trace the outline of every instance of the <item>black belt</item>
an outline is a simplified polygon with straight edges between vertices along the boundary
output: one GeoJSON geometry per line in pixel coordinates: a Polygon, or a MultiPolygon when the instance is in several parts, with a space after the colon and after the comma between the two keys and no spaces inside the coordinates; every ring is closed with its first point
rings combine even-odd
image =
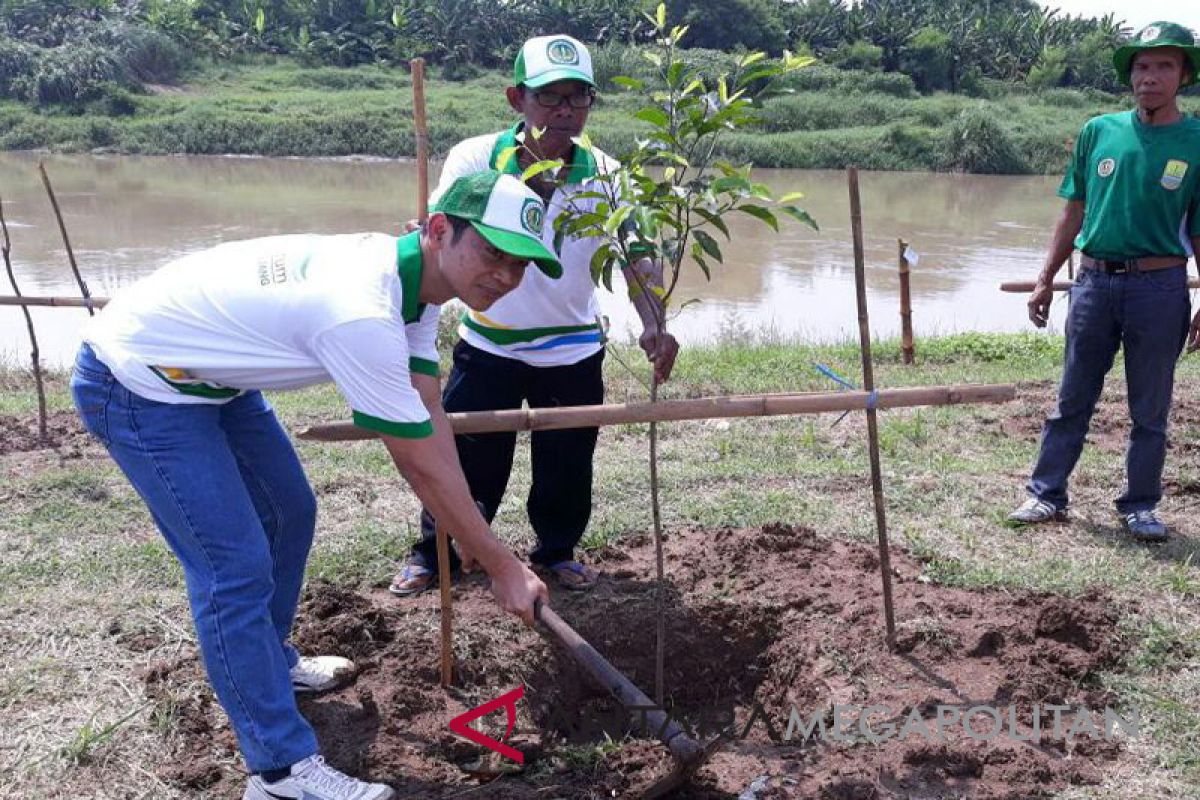
{"type": "Polygon", "coordinates": [[[1135,258],[1123,260],[1105,259],[1096,259],[1083,253],[1080,260],[1081,268],[1094,270],[1112,275],[1134,272],[1147,272],[1176,267],[1185,266],[1187,262],[1187,256],[1152,256],[1135,258]]]}

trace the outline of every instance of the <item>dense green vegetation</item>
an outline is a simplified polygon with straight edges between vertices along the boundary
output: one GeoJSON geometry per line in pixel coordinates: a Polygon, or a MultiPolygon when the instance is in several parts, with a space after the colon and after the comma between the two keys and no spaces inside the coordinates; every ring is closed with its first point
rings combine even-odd
{"type": "MultiPolygon", "coordinates": [[[[83,106],[84,113],[64,108],[37,109],[15,101],[0,101],[0,149],[50,148],[56,150],[140,153],[261,154],[316,156],[367,154],[391,157],[413,155],[411,92],[408,73],[396,67],[307,68],[282,57],[273,62],[209,67],[181,89],[144,95],[114,88],[83,106]]],[[[853,163],[869,169],[960,170],[976,172],[1037,173],[1062,171],[1067,142],[1090,115],[1128,107],[1128,99],[1095,91],[1010,89],[981,99],[945,93],[920,96],[903,75],[855,72],[817,65],[788,78],[797,91],[766,102],[756,131],[726,137],[721,146],[726,157],[774,167],[837,168],[853,163]]],[[[442,153],[465,136],[496,130],[514,121],[501,93],[510,77],[494,70],[468,81],[447,81],[435,75],[427,90],[433,152],[442,153]]],[[[596,141],[611,153],[625,152],[646,126],[630,117],[636,100],[619,89],[607,89],[588,124],[596,141]]],[[[1185,107],[1200,112],[1200,102],[1190,97],[1185,107]]]]}
{"type": "MultiPolygon", "coordinates": [[[[611,81],[616,75],[645,73],[643,3],[617,0],[531,0],[520,5],[482,0],[51,0],[0,0],[0,149],[48,148],[63,151],[405,156],[413,153],[406,60],[421,54],[433,63],[430,109],[434,152],[443,152],[462,136],[493,130],[511,121],[501,93],[516,45],[531,34],[555,29],[590,42],[604,96],[591,121],[596,140],[612,153],[622,153],[645,128],[629,114],[638,104],[611,81]]],[[[865,168],[1016,173],[1057,172],[1065,161],[1066,145],[1087,117],[1128,106],[1113,80],[1111,50],[1130,33],[1118,20],[1062,17],[1027,0],[999,0],[985,4],[954,0],[868,0],[851,6],[842,0],[670,0],[669,16],[690,25],[688,59],[711,74],[728,68],[740,48],[813,52],[822,62],[788,78],[785,94],[764,102],[757,126],[722,141],[723,156],[764,166],[836,168],[853,163],[865,168]]],[[[1200,109],[1195,96],[1184,101],[1188,111],[1200,109]]]]}

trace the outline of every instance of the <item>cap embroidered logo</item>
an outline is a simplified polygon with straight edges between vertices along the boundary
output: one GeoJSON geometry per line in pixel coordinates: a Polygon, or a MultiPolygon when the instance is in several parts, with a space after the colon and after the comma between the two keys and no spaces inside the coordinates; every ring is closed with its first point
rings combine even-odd
{"type": "Polygon", "coordinates": [[[1151,25],[1145,28],[1141,33],[1139,37],[1141,41],[1152,41],[1158,38],[1161,32],[1160,27],[1151,25]]]}
{"type": "Polygon", "coordinates": [[[579,54],[574,44],[567,40],[563,39],[557,39],[547,44],[547,57],[551,63],[559,65],[575,65],[579,64],[579,54]]]}
{"type": "Polygon", "coordinates": [[[1174,159],[1169,160],[1160,179],[1160,184],[1166,189],[1170,191],[1177,190],[1182,184],[1187,172],[1189,165],[1183,161],[1174,159]]]}
{"type": "Polygon", "coordinates": [[[1097,169],[1097,173],[1101,178],[1106,178],[1112,175],[1115,170],[1116,163],[1114,158],[1105,158],[1099,162],[1097,169]]]}
{"type": "Polygon", "coordinates": [[[521,211],[521,223],[524,228],[531,233],[539,237],[542,235],[544,215],[544,209],[539,201],[532,199],[527,199],[525,202],[521,211]]]}

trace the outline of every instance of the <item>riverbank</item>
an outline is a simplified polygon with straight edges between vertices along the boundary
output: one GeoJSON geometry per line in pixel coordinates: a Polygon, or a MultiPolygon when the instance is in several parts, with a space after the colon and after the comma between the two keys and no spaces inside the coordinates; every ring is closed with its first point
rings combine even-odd
{"type": "MultiPolygon", "coordinates": [[[[1095,777],[1054,794],[1059,800],[1189,797],[1200,793],[1200,759],[1191,737],[1199,723],[1200,539],[1195,522],[1200,421],[1200,360],[1182,359],[1162,510],[1176,536],[1158,549],[1130,543],[1121,532],[1110,501],[1119,489],[1127,418],[1120,364],[1115,367],[1073,484],[1075,513],[1071,523],[1024,533],[1004,526],[1034,454],[1041,420],[1053,406],[1062,339],[1038,334],[965,334],[919,341],[917,366],[903,367],[896,341],[876,344],[876,381],[882,387],[968,382],[1015,382],[1019,397],[1007,405],[894,410],[880,413],[880,439],[892,542],[900,570],[898,614],[915,647],[909,657],[945,677],[975,642],[953,639],[960,626],[941,605],[941,591],[969,591],[976,612],[1028,595],[1041,605],[1047,592],[1085,602],[1100,596],[1116,612],[1120,659],[1077,676],[1092,705],[1140,709],[1142,734],[1102,758],[1095,777]]],[[[12,733],[0,756],[0,794],[17,797],[237,797],[241,778],[196,665],[179,571],[136,497],[99,446],[77,429],[61,373],[50,381],[56,445],[39,449],[13,431],[32,429],[36,406],[27,374],[0,371],[0,504],[0,644],[10,656],[0,666],[0,724],[12,733]],[[189,785],[175,766],[204,750],[203,782],[189,785]],[[198,720],[216,724],[200,741],[189,726],[198,720]]],[[[752,560],[704,563],[710,574],[697,585],[680,583],[687,610],[715,614],[693,622],[691,631],[725,631],[711,620],[779,621],[778,636],[788,635],[821,657],[792,675],[823,675],[819,702],[861,702],[856,689],[890,683],[861,650],[835,629],[819,641],[804,638],[805,625],[842,624],[837,609],[781,603],[767,592],[812,553],[875,541],[862,414],[669,424],[660,429],[666,528],[711,532],[715,554],[736,534],[781,522],[818,540],[773,560],[766,585],[752,560]]],[[[425,678],[436,673],[436,598],[382,615],[370,610],[415,533],[417,504],[377,443],[304,444],[298,446],[322,508],[309,582],[333,581],[374,642],[405,642],[420,703],[443,700],[425,678]]],[[[819,362],[852,379],[860,375],[854,343],[813,346],[784,342],[761,346],[727,345],[684,350],[666,397],[835,389],[810,366],[819,362]]],[[[597,460],[597,494],[584,557],[604,563],[618,594],[642,565],[650,514],[646,502],[645,425],[625,425],[602,430],[597,460]]],[[[472,788],[453,776],[445,754],[470,755],[448,737],[422,742],[404,734],[411,719],[441,711],[351,691],[308,707],[320,724],[362,726],[364,708],[378,704],[377,737],[427,755],[442,747],[441,774],[425,773],[422,796],[441,797],[472,788]]],[[[460,635],[469,675],[489,658],[507,681],[538,638],[496,618],[476,588],[466,587],[460,635]]],[[[647,755],[647,744],[618,740],[567,747],[547,741],[525,777],[505,779],[515,798],[526,781],[574,782],[647,755]]],[[[336,392],[323,388],[272,397],[288,430],[347,415],[336,392]]],[[[530,475],[525,444],[495,527],[521,553],[531,543],[523,508],[530,475]]],[[[873,766],[883,752],[861,741],[805,752],[803,773],[873,766]]],[[[641,399],[645,390],[612,358],[607,360],[610,402],[641,399]]],[[[302,632],[318,638],[349,619],[309,604],[302,632]]],[[[989,774],[1003,765],[953,747],[939,758],[989,774]]],[[[704,659],[669,649],[671,668],[685,675],[704,659]]],[[[728,630],[738,658],[759,631],[735,627],[728,630]]],[[[1094,750],[1042,753],[1063,764],[1092,760],[1094,750]]],[[[588,608],[562,600],[574,620],[590,619],[588,608]]],[[[1029,654],[1032,666],[1070,637],[1029,654]]],[[[671,568],[700,580],[684,557],[671,568]]],[[[755,674],[753,660],[740,665],[739,681],[755,674]]],[[[401,771],[381,775],[413,790],[401,771]]],[[[338,750],[343,767],[362,753],[338,750]]],[[[936,780],[974,780],[961,770],[936,780]]],[[[895,763],[915,771],[921,760],[895,763]]],[[[876,588],[867,571],[862,591],[876,588]]]]}
{"type": "MultiPolygon", "coordinates": [[[[103,98],[75,110],[38,110],[13,101],[0,101],[0,150],[46,149],[58,152],[98,152],[136,154],[240,154],[298,156],[368,155],[394,158],[414,155],[410,82],[406,71],[380,67],[306,68],[284,58],[257,63],[212,65],[192,74],[184,84],[138,95],[114,89],[103,98]]],[[[814,67],[792,79],[796,93],[766,101],[758,131],[730,136],[721,144],[726,157],[766,167],[840,168],[850,164],[878,170],[951,170],[985,173],[1038,174],[1062,172],[1067,144],[1088,117],[1129,107],[1128,98],[1096,92],[1059,89],[1031,92],[1021,87],[991,88],[990,99],[946,94],[918,95],[905,76],[814,67]]],[[[508,74],[492,72],[459,83],[432,77],[426,90],[432,153],[444,154],[457,140],[509,126],[513,117],[502,97],[508,74]]],[[[624,151],[646,127],[631,118],[637,99],[618,89],[606,90],[589,123],[593,138],[612,154],[624,151]]],[[[1185,109],[1200,112],[1200,98],[1185,98],[1185,109]]]]}

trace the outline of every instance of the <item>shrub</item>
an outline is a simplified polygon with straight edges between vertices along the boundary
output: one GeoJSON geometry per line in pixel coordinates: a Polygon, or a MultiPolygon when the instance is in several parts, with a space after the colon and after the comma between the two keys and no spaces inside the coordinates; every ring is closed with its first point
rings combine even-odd
{"type": "Polygon", "coordinates": [[[883,48],[862,40],[841,45],[829,55],[829,62],[841,68],[877,71],[881,69],[883,61],[883,48]]]}
{"type": "Polygon", "coordinates": [[[946,127],[943,134],[941,166],[945,169],[984,174],[1017,174],[1027,172],[1028,168],[1014,143],[1003,127],[991,116],[986,108],[978,106],[965,109],[946,127]]]}

